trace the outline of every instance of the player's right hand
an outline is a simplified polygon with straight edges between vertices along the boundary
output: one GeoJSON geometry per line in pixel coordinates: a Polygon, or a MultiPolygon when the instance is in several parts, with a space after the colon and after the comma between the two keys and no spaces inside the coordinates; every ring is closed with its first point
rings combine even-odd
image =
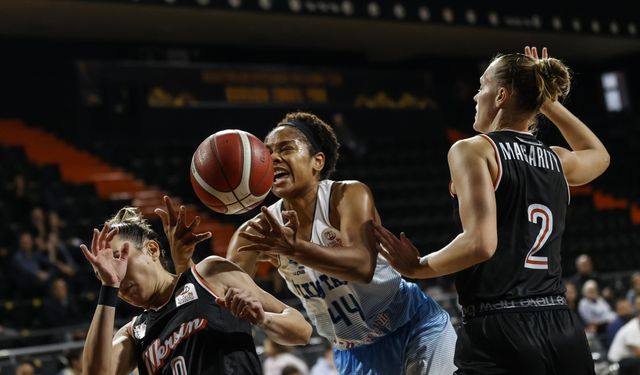
{"type": "Polygon", "coordinates": [[[176,273],[184,272],[189,266],[193,264],[191,260],[194,251],[197,244],[212,237],[212,232],[195,233],[200,222],[200,217],[196,216],[190,224],[187,224],[186,217],[186,207],[181,205],[177,213],[170,197],[164,195],[165,210],[158,208],[153,211],[159,216],[162,221],[164,231],[170,246],[171,256],[176,269],[176,273]]]}
{"type": "Polygon", "coordinates": [[[111,241],[118,232],[118,228],[110,229],[109,224],[105,224],[100,232],[94,228],[91,249],[89,250],[85,244],[81,244],[80,247],[84,255],[90,263],[103,285],[119,288],[121,282],[124,278],[126,274],[129,251],[129,242],[123,242],[120,249],[111,249],[111,241]]]}
{"type": "Polygon", "coordinates": [[[420,267],[420,252],[406,236],[402,232],[399,239],[392,232],[375,222],[373,222],[374,234],[379,243],[377,246],[379,252],[391,265],[395,269],[404,276],[414,278],[420,267]]]}
{"type": "Polygon", "coordinates": [[[248,291],[235,288],[229,288],[225,294],[225,298],[216,297],[216,302],[220,305],[228,309],[236,318],[247,321],[255,325],[260,325],[264,323],[266,319],[266,314],[260,301],[249,292],[248,291]]]}

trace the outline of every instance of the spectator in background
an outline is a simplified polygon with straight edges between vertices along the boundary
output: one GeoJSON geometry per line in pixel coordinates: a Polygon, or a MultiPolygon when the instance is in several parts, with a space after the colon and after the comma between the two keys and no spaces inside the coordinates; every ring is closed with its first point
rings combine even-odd
{"type": "Polygon", "coordinates": [[[48,232],[47,239],[44,250],[49,261],[56,269],[58,273],[71,280],[76,274],[77,266],[65,244],[61,241],[57,232],[48,232]]]}
{"type": "Polygon", "coordinates": [[[593,334],[606,332],[607,327],[616,317],[610,306],[599,293],[597,281],[589,280],[584,283],[582,290],[582,294],[583,298],[580,301],[578,307],[578,311],[586,326],[586,330],[593,334]]]}
{"type": "Polygon", "coordinates": [[[82,375],[82,350],[75,350],[68,353],[64,358],[64,368],[59,371],[56,375],[82,375]]]}
{"type": "Polygon", "coordinates": [[[29,362],[23,362],[18,365],[15,370],[15,375],[34,375],[35,373],[35,369],[33,365],[29,362]]]}
{"type": "MultiPolygon", "coordinates": [[[[610,299],[612,294],[613,294],[611,290],[598,273],[594,271],[593,263],[591,257],[585,253],[576,258],[575,263],[577,273],[573,276],[571,280],[575,285],[578,291],[582,291],[584,283],[589,280],[594,280],[602,289],[602,296],[606,299],[610,299]]],[[[580,296],[579,299],[583,297],[584,296],[580,296]]]]}
{"type": "Polygon", "coordinates": [[[319,356],[317,360],[313,366],[311,370],[310,375],[338,375],[338,372],[335,366],[333,359],[333,353],[331,343],[325,340],[324,341],[324,350],[321,356],[319,356]]]}
{"type": "Polygon", "coordinates": [[[640,295],[640,272],[635,272],[631,275],[630,280],[630,287],[626,294],[626,297],[633,306],[636,297],[640,295]]]}
{"type": "Polygon", "coordinates": [[[349,155],[358,158],[362,157],[366,152],[366,146],[353,133],[349,126],[344,119],[344,115],[340,112],[336,112],[333,116],[333,121],[332,126],[339,142],[341,146],[341,153],[349,155]]]}
{"type": "Polygon", "coordinates": [[[14,281],[19,290],[26,293],[31,296],[44,291],[44,287],[50,280],[52,274],[51,270],[52,266],[42,251],[35,249],[33,238],[29,232],[21,232],[19,239],[19,250],[13,255],[12,266],[15,277],[14,281]]]}
{"type": "Polygon", "coordinates": [[[63,278],[56,278],[51,285],[49,296],[45,298],[43,306],[44,323],[49,327],[70,326],[78,323],[80,318],[79,310],[76,301],[68,292],[68,286],[66,282],[63,278]]]}
{"type": "Polygon", "coordinates": [[[47,238],[47,229],[45,215],[44,211],[41,206],[37,206],[32,209],[30,215],[29,229],[38,248],[44,248],[46,244],[47,238]]]}
{"type": "Polygon", "coordinates": [[[288,365],[298,369],[301,375],[308,375],[308,367],[304,361],[290,352],[290,348],[286,346],[277,343],[266,337],[263,343],[264,348],[264,352],[267,358],[263,361],[263,369],[264,375],[279,375],[283,374],[283,371],[288,365]]]}
{"type": "Polygon", "coordinates": [[[578,311],[578,302],[579,298],[576,286],[571,282],[565,281],[564,284],[566,290],[565,295],[567,302],[568,307],[573,311],[574,311],[584,325],[584,323],[578,311]]]}
{"type": "Polygon", "coordinates": [[[620,366],[619,375],[636,374],[640,373],[640,320],[638,311],[640,311],[640,296],[637,296],[634,301],[634,305],[637,312],[635,317],[628,322],[619,330],[615,336],[608,353],[608,357],[611,362],[617,362],[620,366]]]}
{"type": "Polygon", "coordinates": [[[64,231],[65,224],[60,218],[59,214],[55,211],[49,211],[47,218],[48,229],[49,233],[56,233],[60,239],[64,240],[66,238],[64,231]]]}
{"type": "Polygon", "coordinates": [[[634,315],[632,303],[628,300],[624,298],[616,300],[616,319],[612,321],[609,325],[607,329],[607,339],[606,343],[607,347],[610,347],[616,334],[620,328],[633,318],[634,315]]]}

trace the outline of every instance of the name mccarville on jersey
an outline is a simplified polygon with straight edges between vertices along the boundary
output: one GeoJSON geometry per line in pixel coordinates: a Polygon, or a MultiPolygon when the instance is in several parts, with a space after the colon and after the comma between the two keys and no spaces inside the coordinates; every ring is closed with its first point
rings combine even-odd
{"type": "Polygon", "coordinates": [[[498,146],[505,160],[520,160],[534,167],[544,168],[554,171],[561,172],[558,158],[553,152],[527,141],[527,144],[523,144],[515,142],[498,142],[498,146]]]}

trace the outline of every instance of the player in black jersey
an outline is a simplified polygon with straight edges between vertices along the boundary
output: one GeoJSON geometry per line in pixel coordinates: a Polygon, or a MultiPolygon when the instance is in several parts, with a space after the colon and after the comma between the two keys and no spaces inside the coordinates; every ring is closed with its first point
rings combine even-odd
{"type": "MultiPolygon", "coordinates": [[[[98,304],[87,337],[83,357],[84,373],[94,375],[129,374],[136,366],[140,374],[167,374],[175,375],[198,374],[261,374],[261,365],[253,342],[250,323],[261,327],[272,340],[287,345],[302,345],[308,342],[312,329],[299,312],[279,301],[256,285],[251,278],[236,265],[220,257],[209,257],[179,275],[170,274],[161,264],[161,252],[156,235],[136,208],[127,207],[122,209],[99,230],[95,229],[91,249],[81,244],[82,251],[93,267],[102,283],[98,304]],[[116,295],[133,305],[142,307],[146,310],[123,327],[113,336],[116,295]]],[[[187,226],[181,210],[182,220],[171,220],[168,233],[175,233],[171,226],[182,225],[188,230],[195,230],[195,225],[187,226]]],[[[171,237],[169,243],[177,243],[171,237]]]]}
{"type": "Polygon", "coordinates": [[[451,192],[457,199],[462,233],[444,248],[423,257],[402,232],[399,239],[383,227],[376,225],[376,235],[382,246],[378,249],[402,274],[414,278],[429,278],[458,272],[456,283],[463,312],[463,324],[458,331],[455,362],[461,374],[594,374],[594,367],[584,332],[575,315],[568,309],[561,280],[560,248],[569,196],[568,185],[582,185],[601,175],[609,165],[609,156],[604,146],[588,127],[556,100],[569,92],[570,75],[565,65],[557,59],[549,58],[545,47],[539,60],[536,49],[527,47],[524,54],[509,54],[495,58],[480,79],[480,88],[475,97],[477,113],[473,128],[482,134],[458,142],[452,146],[448,156],[451,175],[451,192]],[[557,126],[572,150],[544,145],[529,132],[537,113],[542,113],[557,126]]]}

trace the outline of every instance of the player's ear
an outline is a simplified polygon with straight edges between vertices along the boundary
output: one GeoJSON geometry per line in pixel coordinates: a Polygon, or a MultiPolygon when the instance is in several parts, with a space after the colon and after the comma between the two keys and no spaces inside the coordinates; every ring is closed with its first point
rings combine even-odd
{"type": "Polygon", "coordinates": [[[161,255],[161,251],[160,246],[155,240],[149,240],[146,245],[148,253],[154,261],[159,260],[161,255]]]}
{"type": "Polygon", "coordinates": [[[495,98],[495,104],[497,108],[502,108],[507,103],[510,98],[510,93],[507,88],[503,87],[499,87],[495,98]]]}
{"type": "Polygon", "coordinates": [[[325,160],[325,156],[323,152],[318,152],[312,157],[313,159],[313,167],[314,171],[319,172],[324,168],[325,160]]]}

